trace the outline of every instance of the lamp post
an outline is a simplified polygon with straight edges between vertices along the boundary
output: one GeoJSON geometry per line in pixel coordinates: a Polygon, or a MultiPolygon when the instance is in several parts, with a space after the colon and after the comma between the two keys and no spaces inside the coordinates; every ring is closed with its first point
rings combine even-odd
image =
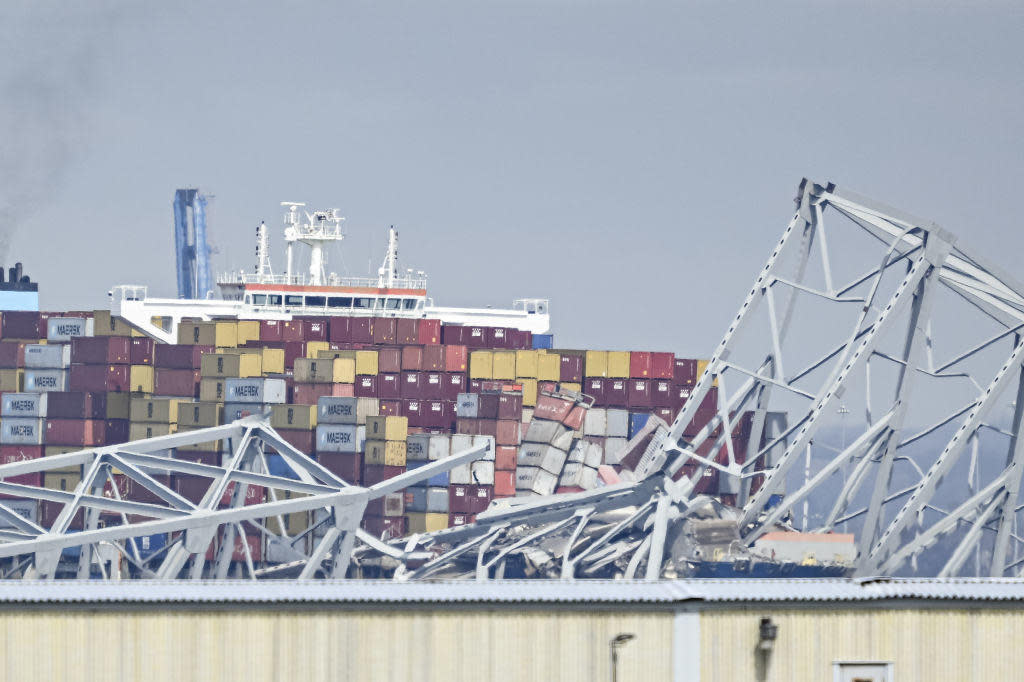
{"type": "Polygon", "coordinates": [[[618,649],[629,641],[635,638],[635,635],[631,633],[620,633],[609,641],[611,665],[611,682],[618,682],[618,649]]]}

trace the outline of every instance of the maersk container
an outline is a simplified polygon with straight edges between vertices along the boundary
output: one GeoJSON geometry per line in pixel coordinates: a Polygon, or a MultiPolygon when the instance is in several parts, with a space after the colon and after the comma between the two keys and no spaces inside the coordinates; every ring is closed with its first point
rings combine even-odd
{"type": "Polygon", "coordinates": [[[284,379],[263,378],[226,378],[225,383],[225,402],[237,402],[271,404],[278,404],[287,402],[287,390],[284,379]]]}
{"type": "Polygon", "coordinates": [[[358,399],[354,397],[335,397],[325,396],[318,399],[317,404],[318,424],[345,424],[354,425],[358,422],[357,413],[358,399]]]}
{"type": "MultiPolygon", "coordinates": [[[[27,520],[33,523],[38,523],[38,505],[36,500],[22,499],[5,499],[3,503],[5,507],[27,520]]],[[[0,528],[14,528],[13,523],[5,517],[0,516],[0,528]]]]}
{"type": "Polygon", "coordinates": [[[472,393],[459,393],[456,403],[456,416],[459,418],[467,418],[474,419],[478,417],[479,409],[480,394],[472,393]]]}
{"type": "Polygon", "coordinates": [[[69,344],[27,344],[24,350],[24,364],[25,368],[42,369],[66,369],[70,364],[71,353],[69,344]]]}
{"type": "Polygon", "coordinates": [[[534,333],[532,336],[532,348],[536,350],[553,348],[553,334],[538,334],[534,333]]]}
{"type": "Polygon", "coordinates": [[[517,491],[531,491],[535,481],[539,468],[531,466],[521,466],[516,469],[515,476],[515,487],[517,491]]]}
{"type": "Polygon", "coordinates": [[[430,434],[410,434],[406,440],[407,448],[407,460],[410,462],[425,462],[429,461],[429,450],[430,434]]]}
{"type": "Polygon", "coordinates": [[[45,436],[45,420],[36,418],[5,417],[0,422],[0,443],[15,445],[43,445],[45,436]]]}
{"type": "Polygon", "coordinates": [[[430,435],[428,454],[429,461],[434,461],[448,457],[451,453],[451,436],[444,434],[430,435]]]}
{"type": "Polygon", "coordinates": [[[47,393],[27,392],[25,393],[7,393],[3,395],[2,406],[0,410],[0,415],[4,418],[12,417],[33,418],[39,418],[47,416],[47,393]]]}
{"type": "Polygon", "coordinates": [[[332,453],[352,453],[360,451],[356,426],[352,425],[332,424],[320,424],[316,430],[316,451],[332,453]]]}
{"type": "Polygon", "coordinates": [[[538,469],[531,490],[541,496],[552,495],[557,487],[558,480],[558,476],[542,469],[538,469]]]}
{"type": "Polygon", "coordinates": [[[31,369],[25,371],[24,380],[24,390],[27,392],[62,392],[68,390],[69,382],[69,371],[64,369],[31,369]]]}
{"type": "Polygon", "coordinates": [[[48,341],[63,342],[69,341],[72,337],[93,336],[94,330],[94,322],[92,318],[76,317],[54,317],[47,320],[47,328],[46,337],[48,341]]]}
{"type": "Polygon", "coordinates": [[[225,403],[223,410],[223,419],[225,424],[254,415],[259,416],[270,410],[269,405],[265,405],[250,403],[225,403]]]}

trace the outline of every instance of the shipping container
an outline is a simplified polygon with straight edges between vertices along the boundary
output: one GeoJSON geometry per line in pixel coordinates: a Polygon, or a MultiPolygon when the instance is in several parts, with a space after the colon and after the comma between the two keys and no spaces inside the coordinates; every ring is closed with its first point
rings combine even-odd
{"type": "Polygon", "coordinates": [[[174,399],[154,399],[142,397],[131,398],[129,417],[132,422],[143,422],[167,424],[178,423],[179,404],[181,401],[174,399]]]}
{"type": "Polygon", "coordinates": [[[2,323],[0,323],[0,338],[6,339],[37,340],[42,338],[41,334],[40,313],[35,311],[4,311],[2,315],[2,323]]]}
{"type": "Polygon", "coordinates": [[[27,392],[16,393],[5,393],[2,397],[2,407],[0,407],[0,416],[5,417],[40,418],[47,416],[47,393],[27,392]]]}
{"type": "Polygon", "coordinates": [[[318,451],[316,457],[318,462],[326,469],[346,482],[359,485],[362,480],[362,454],[357,452],[338,452],[340,453],[318,451]]]}
{"type": "Polygon", "coordinates": [[[229,378],[224,381],[224,402],[276,403],[286,403],[286,385],[284,379],[264,378],[254,378],[250,379],[238,378],[229,378]]]}
{"type": "Polygon", "coordinates": [[[5,417],[0,422],[0,443],[7,445],[42,445],[45,441],[45,420],[36,418],[5,417]]]}
{"type": "Polygon", "coordinates": [[[237,321],[210,321],[208,322],[183,322],[178,325],[178,344],[192,344],[222,347],[237,347],[239,343],[237,321]]]}
{"type": "Polygon", "coordinates": [[[416,343],[421,345],[434,344],[442,344],[442,338],[441,321],[436,319],[422,319],[418,321],[417,338],[416,343]]]}
{"type": "Polygon", "coordinates": [[[154,393],[155,389],[155,371],[152,366],[144,365],[131,365],[129,375],[129,383],[131,391],[150,394],[154,393]]]}
{"type": "MultiPolygon", "coordinates": [[[[130,374],[131,366],[124,364],[112,364],[110,365],[71,365],[68,386],[70,391],[81,391],[98,393],[107,392],[131,392],[130,374]]],[[[110,339],[116,339],[121,337],[104,337],[110,339]]],[[[79,337],[83,340],[89,337],[79,337]]]]}
{"type": "Polygon", "coordinates": [[[196,403],[180,403],[177,410],[178,424],[182,426],[205,428],[220,425],[223,405],[216,402],[198,402],[196,403]]]}
{"type": "Polygon", "coordinates": [[[69,371],[64,369],[26,369],[24,372],[22,385],[24,392],[36,392],[41,393],[67,390],[69,385],[69,371]]]}
{"type": "Polygon", "coordinates": [[[185,369],[156,368],[154,374],[154,393],[159,395],[189,398],[198,397],[201,374],[199,370],[185,369]]]}
{"type": "Polygon", "coordinates": [[[340,358],[329,360],[298,358],[294,364],[294,377],[296,382],[313,383],[342,383],[351,384],[355,382],[356,360],[340,358]]]}
{"type": "Polygon", "coordinates": [[[389,441],[404,441],[408,434],[408,420],[406,417],[374,416],[366,418],[367,434],[367,439],[381,439],[389,441]]]}
{"type": "Polygon", "coordinates": [[[201,359],[201,373],[203,377],[212,378],[246,378],[259,377],[262,373],[262,363],[260,355],[256,353],[214,353],[203,355],[201,359]]]}
{"type": "Polygon", "coordinates": [[[281,405],[271,406],[271,426],[275,429],[301,429],[312,430],[317,424],[318,407],[314,405],[281,405]]]}
{"type": "Polygon", "coordinates": [[[70,365],[71,357],[71,349],[69,344],[29,344],[24,347],[24,367],[35,369],[65,369],[70,365]]]}
{"type": "Polygon", "coordinates": [[[393,400],[400,399],[402,395],[401,375],[397,373],[384,373],[376,375],[377,397],[382,399],[393,400]]]}
{"type": "Polygon", "coordinates": [[[396,320],[396,343],[403,346],[410,345],[418,344],[418,329],[419,323],[418,319],[401,318],[396,320]]]}
{"type": "Polygon", "coordinates": [[[359,445],[357,441],[356,426],[347,424],[321,424],[316,427],[316,453],[350,453],[359,452],[359,445]]]}
{"type": "Polygon", "coordinates": [[[206,345],[192,345],[158,344],[154,348],[154,366],[158,368],[177,369],[188,369],[192,370],[201,368],[201,359],[203,355],[214,351],[214,346],[206,345]]]}
{"type": "Polygon", "coordinates": [[[46,340],[53,342],[69,342],[73,337],[92,336],[94,332],[94,322],[91,318],[79,317],[54,317],[47,320],[46,327],[46,340]]]}
{"type": "Polygon", "coordinates": [[[155,359],[155,341],[150,338],[135,337],[131,339],[130,352],[130,363],[133,365],[154,365],[155,359]]]}
{"type": "Polygon", "coordinates": [[[71,339],[70,345],[71,351],[70,359],[72,363],[110,365],[108,364],[130,364],[130,357],[131,339],[128,337],[108,336],[106,337],[76,337],[71,339]]]}

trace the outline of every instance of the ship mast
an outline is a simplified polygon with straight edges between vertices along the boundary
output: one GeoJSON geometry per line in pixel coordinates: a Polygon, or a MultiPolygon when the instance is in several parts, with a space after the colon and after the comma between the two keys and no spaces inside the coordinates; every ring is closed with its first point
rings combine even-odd
{"type": "Polygon", "coordinates": [[[307,224],[298,223],[297,208],[305,204],[282,202],[282,205],[289,206],[289,211],[285,216],[286,227],[284,236],[287,244],[287,256],[286,279],[289,283],[294,282],[292,271],[292,247],[295,242],[302,242],[310,247],[309,285],[322,287],[326,282],[326,255],[324,249],[327,244],[343,240],[344,236],[341,231],[341,223],[346,219],[340,215],[339,209],[324,211],[305,212],[307,224]]]}
{"type": "Polygon", "coordinates": [[[378,271],[378,287],[383,288],[394,288],[397,276],[398,260],[398,234],[394,227],[390,225],[389,230],[389,237],[387,250],[383,264],[378,271]]]}

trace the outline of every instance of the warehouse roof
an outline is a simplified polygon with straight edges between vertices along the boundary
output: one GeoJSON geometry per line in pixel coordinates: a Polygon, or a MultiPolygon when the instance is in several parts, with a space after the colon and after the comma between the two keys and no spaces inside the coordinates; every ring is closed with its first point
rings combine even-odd
{"type": "Polygon", "coordinates": [[[647,582],[643,581],[585,580],[574,581],[518,580],[482,582],[468,581],[395,583],[390,581],[163,581],[137,580],[118,582],[82,581],[0,581],[0,604],[51,603],[239,603],[262,604],[313,603],[329,604],[384,603],[428,604],[475,603],[505,604],[518,603],[609,604],[638,603],[661,604],[716,602],[868,601],[898,599],[1024,602],[1024,580],[987,578],[941,579],[718,579],[647,582]]]}

